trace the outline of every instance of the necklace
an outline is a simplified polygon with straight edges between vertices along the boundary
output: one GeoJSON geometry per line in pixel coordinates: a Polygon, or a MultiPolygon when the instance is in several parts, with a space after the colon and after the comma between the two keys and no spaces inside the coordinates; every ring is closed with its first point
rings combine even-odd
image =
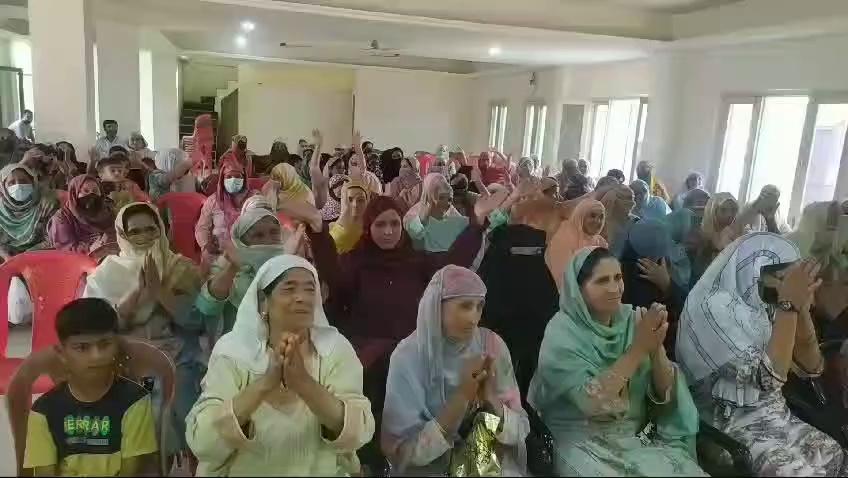
{"type": "Polygon", "coordinates": [[[93,403],[98,401],[102,399],[109,391],[114,383],[115,378],[116,374],[113,372],[109,380],[109,385],[100,395],[97,399],[89,401],[80,399],[79,394],[74,391],[72,386],[70,382],[68,382],[68,390],[74,399],[80,402],[87,403],[93,403]]]}

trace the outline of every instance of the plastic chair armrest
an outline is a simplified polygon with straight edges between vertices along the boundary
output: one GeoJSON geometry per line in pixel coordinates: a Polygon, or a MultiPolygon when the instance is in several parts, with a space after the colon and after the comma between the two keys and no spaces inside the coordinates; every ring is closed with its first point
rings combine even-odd
{"type": "Polygon", "coordinates": [[[735,470],[742,476],[755,476],[752,465],[753,461],[750,452],[747,446],[705,422],[701,420],[698,436],[716,445],[729,453],[733,461],[735,470]]]}

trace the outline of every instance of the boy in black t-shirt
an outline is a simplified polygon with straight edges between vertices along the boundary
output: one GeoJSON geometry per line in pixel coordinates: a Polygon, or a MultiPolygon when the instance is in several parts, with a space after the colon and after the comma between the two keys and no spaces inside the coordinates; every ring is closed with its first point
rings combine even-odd
{"type": "Polygon", "coordinates": [[[58,351],[67,371],[68,381],[59,384],[34,402],[29,416],[24,467],[34,469],[34,476],[103,476],[132,475],[151,470],[157,448],[154,418],[150,397],[142,386],[117,374],[118,338],[118,317],[111,305],[102,299],[87,298],[76,300],[65,306],[57,315],[56,328],[60,343],[58,351]]]}

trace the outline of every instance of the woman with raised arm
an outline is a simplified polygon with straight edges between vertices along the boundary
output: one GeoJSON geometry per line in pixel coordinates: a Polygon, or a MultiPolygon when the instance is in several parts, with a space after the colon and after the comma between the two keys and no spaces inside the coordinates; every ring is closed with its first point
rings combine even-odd
{"type": "Polygon", "coordinates": [[[405,157],[400,160],[399,172],[389,185],[388,192],[389,196],[396,199],[405,212],[419,202],[422,196],[423,182],[419,173],[418,162],[409,157],[405,157]]]}

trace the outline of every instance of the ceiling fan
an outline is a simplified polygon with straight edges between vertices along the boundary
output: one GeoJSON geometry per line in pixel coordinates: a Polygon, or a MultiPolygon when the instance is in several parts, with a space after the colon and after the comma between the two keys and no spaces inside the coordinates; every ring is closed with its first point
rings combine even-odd
{"type": "MultiPolygon", "coordinates": [[[[378,40],[371,40],[368,46],[369,47],[357,49],[362,52],[366,52],[370,56],[388,58],[396,58],[401,56],[397,49],[389,48],[382,48],[378,40]]],[[[350,49],[350,43],[340,42],[331,42],[312,44],[301,44],[285,42],[281,42],[279,47],[288,48],[302,48],[325,47],[336,46],[342,48],[350,49]]]]}

